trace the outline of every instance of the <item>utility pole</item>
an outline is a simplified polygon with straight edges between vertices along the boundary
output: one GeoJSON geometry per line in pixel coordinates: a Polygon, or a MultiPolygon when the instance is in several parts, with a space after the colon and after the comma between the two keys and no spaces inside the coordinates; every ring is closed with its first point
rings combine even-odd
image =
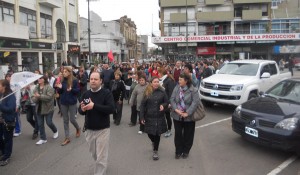
{"type": "Polygon", "coordinates": [[[90,0],[86,0],[88,1],[88,41],[89,45],[88,43],[89,47],[89,61],[91,62],[92,61],[91,58],[91,36],[90,31],[91,33],[90,26],[90,0]]]}
{"type": "Polygon", "coordinates": [[[187,0],[186,1],[186,57],[187,59],[189,54],[188,53],[188,19],[187,6],[187,0]]]}
{"type": "Polygon", "coordinates": [[[90,63],[92,61],[91,58],[92,60],[91,56],[92,58],[91,53],[91,36],[90,21],[90,1],[98,1],[96,0],[87,0],[88,4],[88,41],[89,45],[88,43],[89,47],[89,59],[90,63]]]}

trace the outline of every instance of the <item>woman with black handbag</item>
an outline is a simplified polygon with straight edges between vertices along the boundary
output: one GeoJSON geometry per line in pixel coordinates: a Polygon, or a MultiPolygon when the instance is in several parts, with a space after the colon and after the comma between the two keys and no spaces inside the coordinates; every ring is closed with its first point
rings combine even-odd
{"type": "Polygon", "coordinates": [[[14,94],[11,94],[12,92],[9,81],[5,80],[0,80],[0,92],[1,96],[0,107],[0,141],[0,166],[4,166],[8,164],[9,162],[10,157],[12,153],[13,141],[13,137],[15,125],[16,115],[16,98],[14,94]]]}
{"type": "Polygon", "coordinates": [[[175,137],[174,139],[176,151],[175,152],[175,158],[178,159],[181,157],[185,159],[188,157],[191,148],[193,144],[195,129],[195,121],[193,121],[192,116],[196,110],[196,109],[200,102],[200,98],[198,94],[197,88],[192,85],[191,75],[187,74],[181,74],[179,77],[179,83],[174,89],[170,100],[172,108],[171,116],[173,120],[175,131],[175,137]]]}
{"type": "Polygon", "coordinates": [[[113,114],[113,118],[114,122],[115,125],[119,125],[122,117],[123,101],[123,100],[125,93],[125,85],[123,81],[122,79],[121,81],[122,73],[119,71],[117,71],[114,73],[115,79],[111,81],[110,88],[114,98],[116,110],[113,114]]]}

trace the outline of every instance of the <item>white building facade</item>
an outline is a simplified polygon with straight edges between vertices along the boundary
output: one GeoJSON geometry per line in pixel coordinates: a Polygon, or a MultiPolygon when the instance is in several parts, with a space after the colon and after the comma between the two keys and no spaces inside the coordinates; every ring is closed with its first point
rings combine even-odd
{"type": "Polygon", "coordinates": [[[91,58],[88,58],[89,52],[88,29],[88,19],[80,17],[80,32],[81,58],[83,61],[93,63],[91,64],[100,63],[107,63],[108,61],[107,56],[108,52],[112,51],[115,61],[120,62],[124,61],[128,53],[128,49],[127,49],[125,44],[126,42],[124,36],[120,32],[120,23],[116,21],[102,21],[101,17],[94,12],[90,12],[91,22],[90,20],[91,32],[91,58]]]}
{"type": "Polygon", "coordinates": [[[31,71],[39,70],[42,72],[52,70],[63,63],[79,65],[80,48],[79,41],[79,17],[78,0],[0,0],[0,65],[9,65],[16,71],[20,71],[24,70],[31,71]]]}

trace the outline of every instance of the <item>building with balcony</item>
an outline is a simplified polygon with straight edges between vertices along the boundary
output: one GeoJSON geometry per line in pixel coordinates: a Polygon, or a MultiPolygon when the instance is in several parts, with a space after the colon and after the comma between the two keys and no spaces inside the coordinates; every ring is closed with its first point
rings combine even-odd
{"type": "Polygon", "coordinates": [[[79,65],[80,48],[79,43],[79,34],[78,25],[79,21],[78,0],[28,0],[24,1],[14,0],[0,0],[0,65],[9,65],[16,71],[28,70],[29,71],[39,70],[43,72],[48,70],[52,70],[56,67],[61,65],[63,61],[67,62],[71,64],[79,65]]]}
{"type": "Polygon", "coordinates": [[[102,21],[101,17],[95,13],[91,11],[90,13],[91,39],[91,52],[92,58],[88,58],[89,48],[88,49],[89,44],[88,39],[88,19],[80,17],[80,30],[81,52],[81,57],[82,61],[92,63],[92,64],[99,63],[108,63],[107,53],[111,50],[114,56],[114,60],[118,62],[125,61],[125,58],[128,53],[128,49],[127,51],[124,35],[120,33],[120,23],[116,21],[102,21]]]}
{"type": "Polygon", "coordinates": [[[133,21],[125,15],[118,20],[115,20],[119,22],[121,27],[120,30],[123,35],[125,38],[126,42],[126,46],[128,49],[128,55],[126,55],[126,61],[128,61],[131,59],[137,59],[137,31],[136,33],[137,28],[134,22],[135,21],[133,21]]]}
{"type": "Polygon", "coordinates": [[[261,59],[286,58],[290,56],[300,56],[300,41],[300,14],[299,1],[295,0],[159,0],[160,12],[159,10],[161,36],[157,37],[152,37],[152,42],[162,47],[165,57],[172,60],[182,59],[187,60],[192,60],[205,58],[224,59],[239,59],[252,58],[261,59]]]}

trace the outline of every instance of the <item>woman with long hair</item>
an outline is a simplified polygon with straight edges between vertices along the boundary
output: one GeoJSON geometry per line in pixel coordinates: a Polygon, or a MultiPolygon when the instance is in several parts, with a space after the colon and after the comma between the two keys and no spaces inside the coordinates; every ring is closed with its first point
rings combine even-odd
{"type": "Polygon", "coordinates": [[[12,154],[13,140],[14,129],[16,117],[16,98],[14,94],[11,94],[12,92],[9,81],[7,80],[0,80],[0,92],[1,96],[0,105],[0,114],[1,112],[0,119],[0,150],[2,153],[2,155],[0,159],[0,166],[4,166],[8,164],[11,154],[12,154]]]}
{"type": "Polygon", "coordinates": [[[166,94],[162,87],[159,84],[159,78],[157,77],[152,77],[150,83],[146,88],[142,102],[140,108],[140,113],[141,123],[145,125],[145,133],[147,133],[152,143],[153,151],[153,157],[152,155],[153,160],[159,160],[158,151],[160,140],[160,135],[166,132],[167,130],[166,119],[165,121],[164,113],[168,106],[168,99],[166,94]]]}
{"type": "Polygon", "coordinates": [[[56,126],[54,125],[52,120],[54,111],[54,105],[53,101],[54,97],[54,89],[49,85],[48,78],[46,75],[44,75],[38,79],[38,84],[35,88],[33,92],[32,100],[36,103],[36,110],[38,123],[40,134],[40,140],[35,144],[40,145],[46,143],[47,143],[47,139],[45,130],[44,121],[46,118],[46,123],[50,129],[51,129],[54,134],[53,137],[54,139],[58,138],[58,131],[56,126]]]}
{"type": "Polygon", "coordinates": [[[179,83],[174,89],[170,99],[171,104],[172,108],[171,116],[173,120],[175,131],[175,137],[174,139],[176,151],[175,152],[175,158],[178,159],[181,157],[185,159],[188,157],[191,148],[193,144],[195,129],[195,123],[191,117],[200,102],[200,98],[198,93],[197,88],[192,85],[192,80],[190,74],[181,74],[179,77],[179,83]]]}
{"type": "MultiPolygon", "coordinates": [[[[160,78],[160,83],[163,88],[164,88],[168,98],[168,100],[170,100],[174,87],[175,89],[176,84],[175,80],[171,74],[168,74],[167,70],[163,68],[160,69],[158,74],[160,78]]],[[[166,137],[167,137],[171,136],[172,122],[170,115],[170,101],[169,104],[168,109],[165,110],[165,117],[167,121],[168,131],[163,135],[166,137]]]]}
{"type": "Polygon", "coordinates": [[[57,84],[58,90],[59,95],[60,93],[61,111],[63,117],[64,123],[65,138],[61,145],[64,146],[70,143],[69,125],[69,121],[71,122],[76,129],[76,138],[80,137],[80,128],[75,118],[75,116],[77,109],[77,96],[80,90],[79,88],[77,79],[73,76],[73,72],[71,67],[64,66],[63,75],[64,79],[63,79],[62,83],[57,84]]]}

